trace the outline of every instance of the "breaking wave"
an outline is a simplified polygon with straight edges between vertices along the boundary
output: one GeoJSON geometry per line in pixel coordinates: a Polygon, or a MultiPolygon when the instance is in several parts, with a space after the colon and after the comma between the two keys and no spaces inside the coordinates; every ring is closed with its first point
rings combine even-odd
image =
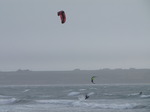
{"type": "Polygon", "coordinates": [[[134,109],[145,108],[146,106],[140,104],[134,103],[115,103],[111,104],[107,103],[93,102],[95,101],[91,102],[93,101],[88,102],[90,101],[81,100],[83,101],[79,100],[36,100],[37,103],[44,104],[49,104],[60,105],[58,106],[62,105],[75,107],[86,108],[105,109],[134,109]]]}
{"type": "Polygon", "coordinates": [[[150,98],[150,95],[142,95],[139,97],[144,98],[150,98]]]}

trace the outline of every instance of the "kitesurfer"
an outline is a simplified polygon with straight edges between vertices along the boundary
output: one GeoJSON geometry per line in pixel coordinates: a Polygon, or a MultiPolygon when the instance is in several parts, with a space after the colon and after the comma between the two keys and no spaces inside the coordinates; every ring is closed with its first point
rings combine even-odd
{"type": "Polygon", "coordinates": [[[85,98],[86,99],[90,98],[89,97],[86,93],[85,98]]]}
{"type": "Polygon", "coordinates": [[[142,92],[140,92],[139,95],[142,95],[142,92]]]}
{"type": "Polygon", "coordinates": [[[94,82],[94,78],[97,76],[93,76],[91,77],[91,81],[94,85],[95,83],[94,82]]]}

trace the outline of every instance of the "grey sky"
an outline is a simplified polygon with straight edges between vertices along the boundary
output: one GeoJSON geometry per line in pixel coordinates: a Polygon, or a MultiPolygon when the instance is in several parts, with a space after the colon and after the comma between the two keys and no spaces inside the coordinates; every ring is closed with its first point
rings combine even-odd
{"type": "Polygon", "coordinates": [[[85,69],[114,68],[128,68],[132,67],[139,68],[150,68],[150,0],[0,0],[0,70],[15,70],[19,69],[42,70],[71,70],[76,68],[85,69]],[[61,24],[60,20],[56,13],[60,10],[64,10],[66,12],[67,20],[65,24],[61,24]]]}

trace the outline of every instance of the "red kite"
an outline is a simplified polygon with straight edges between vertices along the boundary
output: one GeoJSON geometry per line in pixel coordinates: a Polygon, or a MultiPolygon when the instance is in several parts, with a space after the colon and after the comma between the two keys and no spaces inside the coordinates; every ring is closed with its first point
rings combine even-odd
{"type": "Polygon", "coordinates": [[[64,10],[60,11],[57,13],[59,17],[60,15],[61,23],[64,24],[66,20],[66,16],[64,11],[62,11],[64,10]]]}

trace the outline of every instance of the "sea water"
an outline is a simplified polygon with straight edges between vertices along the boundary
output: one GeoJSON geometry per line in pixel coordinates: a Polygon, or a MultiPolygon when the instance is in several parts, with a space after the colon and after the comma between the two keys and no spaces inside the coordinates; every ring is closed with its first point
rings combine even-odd
{"type": "Polygon", "coordinates": [[[0,112],[150,112],[150,85],[100,85],[93,84],[89,85],[63,85],[31,86],[0,86],[0,112]],[[89,97],[89,98],[85,100],[85,97],[86,93],[89,97]],[[141,96],[139,93],[142,91],[142,92],[141,96]]]}

